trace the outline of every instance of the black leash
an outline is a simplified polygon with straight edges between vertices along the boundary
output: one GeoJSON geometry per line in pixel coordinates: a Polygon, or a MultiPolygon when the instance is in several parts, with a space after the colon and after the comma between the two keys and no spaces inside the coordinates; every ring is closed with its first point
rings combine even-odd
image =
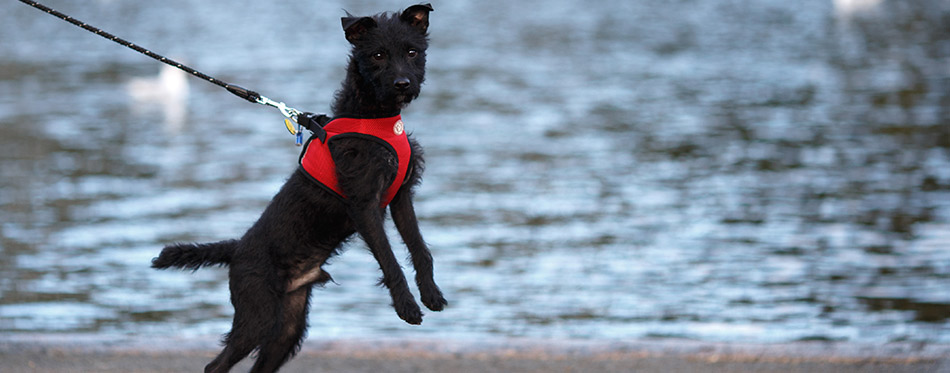
{"type": "Polygon", "coordinates": [[[182,70],[191,75],[222,87],[233,94],[250,102],[277,108],[286,117],[285,125],[290,133],[296,135],[296,145],[302,145],[301,127],[316,132],[319,138],[321,134],[325,137],[322,127],[330,118],[322,114],[304,113],[283,103],[272,100],[254,91],[222,81],[168,58],[95,27],[87,24],[72,17],[32,0],[20,0],[21,2],[82,28],[102,37],[143,54],[154,59],[182,70]],[[290,119],[297,123],[297,129],[291,124],[290,119]]]}

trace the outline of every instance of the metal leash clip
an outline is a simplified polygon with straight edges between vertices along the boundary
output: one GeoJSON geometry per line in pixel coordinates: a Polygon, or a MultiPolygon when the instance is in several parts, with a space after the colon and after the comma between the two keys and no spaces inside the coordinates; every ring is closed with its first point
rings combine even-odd
{"type": "Polygon", "coordinates": [[[302,145],[302,127],[298,121],[298,117],[302,112],[294,108],[288,106],[283,102],[278,102],[270,99],[264,96],[259,96],[255,101],[260,104],[277,108],[285,118],[284,122],[285,126],[292,135],[295,135],[295,144],[298,146],[302,145]],[[295,130],[291,121],[298,123],[295,130]]]}
{"type": "Polygon", "coordinates": [[[277,102],[270,99],[264,96],[260,96],[256,101],[258,103],[264,105],[271,106],[276,108],[286,117],[296,122],[296,117],[303,112],[288,106],[283,102],[277,102]]]}

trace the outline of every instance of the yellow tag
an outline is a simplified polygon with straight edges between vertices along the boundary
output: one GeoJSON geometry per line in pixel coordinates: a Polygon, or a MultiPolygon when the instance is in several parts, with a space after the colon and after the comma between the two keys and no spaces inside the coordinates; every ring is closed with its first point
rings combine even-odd
{"type": "Polygon", "coordinates": [[[290,120],[285,118],[284,121],[286,127],[291,134],[295,136],[296,132],[292,123],[290,120]]]}

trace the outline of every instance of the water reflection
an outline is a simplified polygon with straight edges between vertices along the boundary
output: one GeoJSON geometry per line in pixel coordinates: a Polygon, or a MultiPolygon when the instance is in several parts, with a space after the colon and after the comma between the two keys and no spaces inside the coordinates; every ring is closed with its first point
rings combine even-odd
{"type": "MultiPolygon", "coordinates": [[[[452,308],[426,317],[425,328],[408,328],[392,315],[385,294],[373,285],[379,272],[369,255],[356,247],[330,265],[338,285],[315,292],[311,335],[318,338],[377,335],[474,337],[509,336],[616,339],[667,337],[741,341],[836,340],[950,342],[950,70],[950,9],[943,1],[787,2],[755,1],[585,3],[491,2],[444,4],[433,19],[430,77],[422,97],[404,114],[409,127],[426,147],[430,165],[416,206],[452,308]]],[[[164,130],[169,114],[137,110],[124,89],[132,78],[155,75],[155,64],[20,7],[10,7],[17,20],[0,28],[12,40],[0,45],[0,89],[17,94],[0,96],[0,330],[11,332],[74,332],[211,335],[226,331],[230,319],[224,271],[156,272],[146,267],[163,242],[232,238],[246,230],[293,167],[296,155],[273,112],[251,106],[194,80],[179,130],[164,130]],[[79,63],[68,54],[38,52],[36,43],[61,43],[106,63],[79,63]]],[[[126,17],[151,19],[134,27],[97,16],[96,5],[66,10],[136,40],[193,40],[175,35],[198,35],[199,40],[174,46],[192,65],[302,107],[325,108],[339,79],[345,45],[335,27],[318,22],[306,32],[280,22],[288,14],[338,15],[341,4],[287,5],[249,9],[205,2],[223,17],[205,29],[167,3],[121,5],[126,17]],[[221,30],[233,18],[244,18],[297,45],[321,45],[289,56],[282,47],[221,30]],[[135,34],[140,27],[161,30],[169,35],[135,34]],[[248,60],[261,60],[268,68],[253,67],[248,60]]]]}

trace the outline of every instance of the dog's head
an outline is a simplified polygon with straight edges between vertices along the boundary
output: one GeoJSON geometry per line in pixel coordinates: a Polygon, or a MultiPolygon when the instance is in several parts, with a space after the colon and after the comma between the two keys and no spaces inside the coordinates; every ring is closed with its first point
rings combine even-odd
{"type": "Polygon", "coordinates": [[[341,19],[346,38],[352,45],[351,68],[355,67],[362,80],[363,90],[371,89],[378,103],[387,106],[393,106],[400,109],[417,97],[425,77],[426,50],[428,45],[429,12],[434,11],[430,4],[419,4],[410,7],[399,13],[383,13],[370,17],[356,17],[349,14],[341,19]]]}

